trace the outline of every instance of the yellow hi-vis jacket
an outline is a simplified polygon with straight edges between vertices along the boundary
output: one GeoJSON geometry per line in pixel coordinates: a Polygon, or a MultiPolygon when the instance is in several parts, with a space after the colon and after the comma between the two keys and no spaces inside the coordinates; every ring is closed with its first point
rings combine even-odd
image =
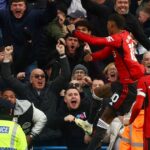
{"type": "Polygon", "coordinates": [[[144,110],[141,110],[139,114],[132,124],[128,126],[127,125],[124,129],[124,132],[122,133],[122,137],[119,144],[119,150],[143,150],[143,132],[144,116],[144,110]]]}
{"type": "Polygon", "coordinates": [[[27,150],[27,144],[26,137],[21,127],[16,123],[12,121],[0,120],[0,149],[5,150],[5,149],[8,150],[27,150]]]}

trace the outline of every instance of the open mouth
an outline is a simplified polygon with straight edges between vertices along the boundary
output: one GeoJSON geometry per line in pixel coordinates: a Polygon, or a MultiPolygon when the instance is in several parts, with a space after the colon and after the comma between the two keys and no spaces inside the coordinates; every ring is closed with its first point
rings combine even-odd
{"type": "Polygon", "coordinates": [[[40,87],[43,83],[42,82],[38,82],[38,84],[40,87]]]}
{"type": "Polygon", "coordinates": [[[115,73],[111,73],[110,75],[111,77],[115,77],[117,75],[115,73]]]}
{"type": "Polygon", "coordinates": [[[15,13],[16,14],[21,14],[21,11],[20,10],[16,10],[15,13]]]}
{"type": "Polygon", "coordinates": [[[76,107],[77,103],[77,101],[76,100],[72,100],[71,102],[71,106],[74,107],[76,107]]]}
{"type": "Polygon", "coordinates": [[[72,100],[71,103],[72,104],[76,104],[78,102],[76,100],[72,100]]]}
{"type": "Polygon", "coordinates": [[[15,12],[15,16],[22,16],[22,11],[18,10],[16,11],[15,12]]]}
{"type": "Polygon", "coordinates": [[[71,48],[72,49],[74,49],[76,47],[72,45],[71,48]]]}

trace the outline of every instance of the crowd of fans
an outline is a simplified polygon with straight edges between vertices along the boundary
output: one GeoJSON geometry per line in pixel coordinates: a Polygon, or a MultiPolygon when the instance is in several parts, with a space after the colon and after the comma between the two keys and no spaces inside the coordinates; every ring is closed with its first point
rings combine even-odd
{"type": "MultiPolygon", "coordinates": [[[[146,67],[146,73],[150,74],[150,0],[144,0],[142,1],[134,0],[43,0],[0,0],[0,97],[10,102],[15,106],[12,114],[13,118],[12,120],[20,124],[26,136],[29,149],[35,146],[58,146],[63,145],[67,146],[68,150],[95,150],[88,147],[97,131],[96,125],[111,97],[115,90],[120,88],[125,82],[127,74],[121,75],[118,66],[123,64],[116,63],[121,61],[116,59],[115,50],[124,58],[124,54],[120,49],[125,50],[129,39],[125,39],[122,31],[126,30],[130,35],[133,40],[131,56],[133,60],[137,59],[138,63],[146,67]],[[112,45],[100,43],[99,37],[104,38],[112,42],[112,45]],[[121,36],[115,39],[115,45],[110,37],[117,33],[121,36]],[[79,126],[82,120],[87,123],[88,129],[79,126]],[[107,53],[112,48],[113,57],[107,53]],[[123,84],[118,84],[119,80],[123,84]],[[122,22],[118,21],[121,17],[122,22]]],[[[122,110],[122,114],[114,115],[112,121],[102,142],[103,144],[107,144],[109,150],[114,149],[114,150],[129,149],[125,146],[132,147],[129,143],[140,143],[139,147],[143,148],[143,137],[138,141],[131,142],[132,140],[124,132],[133,132],[123,125],[123,116],[128,117],[131,111],[130,105],[126,110],[122,110]]],[[[143,121],[137,128],[140,132],[139,137],[143,136],[143,121]]],[[[142,110],[139,116],[141,122],[144,114],[142,110]]],[[[133,66],[127,63],[128,67],[133,66]]],[[[137,99],[132,99],[132,103],[136,100],[137,99]]],[[[136,133],[133,138],[137,137],[136,133]]]]}

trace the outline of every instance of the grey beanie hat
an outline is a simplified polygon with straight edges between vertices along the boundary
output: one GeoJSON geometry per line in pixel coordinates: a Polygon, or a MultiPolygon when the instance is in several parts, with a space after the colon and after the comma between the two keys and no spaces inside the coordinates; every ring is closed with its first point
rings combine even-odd
{"type": "Polygon", "coordinates": [[[74,74],[76,70],[82,70],[86,73],[84,74],[88,74],[88,70],[84,65],[80,64],[79,64],[75,66],[72,72],[72,74],[74,74]]]}

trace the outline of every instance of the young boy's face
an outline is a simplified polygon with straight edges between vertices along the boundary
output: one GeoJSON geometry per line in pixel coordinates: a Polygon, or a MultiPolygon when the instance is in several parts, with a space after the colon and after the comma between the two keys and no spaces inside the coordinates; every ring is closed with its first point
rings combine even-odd
{"type": "Polygon", "coordinates": [[[74,89],[71,89],[67,90],[67,91],[65,95],[64,100],[67,105],[68,108],[71,109],[78,109],[80,105],[80,95],[78,91],[79,90],[74,89]]]}

